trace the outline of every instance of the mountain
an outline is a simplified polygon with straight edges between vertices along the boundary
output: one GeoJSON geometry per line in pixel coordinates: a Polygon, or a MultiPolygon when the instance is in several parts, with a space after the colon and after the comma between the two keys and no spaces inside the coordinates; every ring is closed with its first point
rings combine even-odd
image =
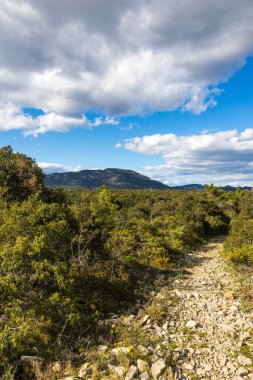
{"type": "MultiPolygon", "coordinates": [[[[89,189],[96,189],[104,185],[112,189],[160,189],[183,190],[204,190],[204,186],[200,184],[192,184],[170,187],[158,181],[152,180],[148,177],[131,170],[118,169],[114,168],[109,168],[104,170],[84,170],[77,172],[68,172],[47,174],[45,180],[45,185],[49,187],[79,187],[89,189]]],[[[220,188],[225,191],[236,191],[236,187],[228,185],[220,188]]],[[[250,190],[250,187],[240,187],[244,190],[250,190]]]]}
{"type": "MultiPolygon", "coordinates": [[[[172,189],[187,190],[204,190],[205,188],[205,186],[200,184],[190,184],[186,185],[176,186],[172,187],[172,189]]],[[[238,187],[231,186],[229,185],[225,185],[227,186],[223,186],[217,187],[220,189],[224,191],[229,191],[234,192],[236,191],[238,187]]],[[[247,186],[243,186],[245,187],[239,187],[240,189],[245,190],[251,190],[251,187],[247,186]]]]}
{"type": "MultiPolygon", "coordinates": [[[[227,185],[223,187],[221,187],[222,190],[227,191],[232,191],[232,192],[236,191],[237,187],[229,186],[231,185],[227,185]]],[[[243,186],[245,187],[240,187],[240,189],[245,190],[251,190],[252,188],[248,186],[243,186]]]]}
{"type": "MultiPolygon", "coordinates": [[[[172,187],[172,189],[185,190],[204,190],[205,188],[205,186],[200,184],[190,184],[186,185],[176,186],[172,187]]],[[[231,186],[229,185],[225,185],[227,186],[223,186],[217,187],[220,189],[224,191],[229,191],[234,192],[236,191],[238,187],[231,186]]],[[[243,186],[245,187],[239,187],[240,189],[245,190],[251,190],[252,188],[248,186],[243,186]]]]}
{"type": "Polygon", "coordinates": [[[169,189],[169,187],[162,183],[158,181],[152,180],[148,177],[131,170],[116,169],[112,168],[109,168],[104,170],[84,170],[77,172],[72,172],[56,173],[48,174],[45,179],[45,185],[51,187],[80,187],[88,189],[96,189],[103,185],[107,186],[108,188],[115,189],[169,189]]]}
{"type": "Polygon", "coordinates": [[[186,190],[204,190],[204,186],[200,184],[187,184],[189,185],[173,186],[173,189],[186,190]]]}

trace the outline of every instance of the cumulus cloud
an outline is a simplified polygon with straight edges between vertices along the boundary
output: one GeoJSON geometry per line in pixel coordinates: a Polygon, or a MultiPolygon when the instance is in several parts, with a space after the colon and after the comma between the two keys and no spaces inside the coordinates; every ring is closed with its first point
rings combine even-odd
{"type": "Polygon", "coordinates": [[[0,105],[0,131],[17,130],[21,130],[25,136],[31,135],[35,137],[50,131],[57,132],[66,132],[75,127],[90,128],[97,127],[101,125],[116,125],[120,122],[112,117],[97,117],[92,121],[87,119],[83,114],[79,117],[61,115],[51,112],[34,117],[24,112],[20,107],[10,103],[0,105]]]}
{"type": "MultiPolygon", "coordinates": [[[[26,107],[42,109],[45,114],[38,129],[38,134],[50,129],[53,121],[58,125],[57,130],[69,130],[71,121],[75,125],[83,122],[82,114],[91,110],[108,115],[123,115],[138,114],[160,110],[173,110],[178,108],[198,114],[216,105],[218,92],[217,85],[225,80],[244,64],[245,58],[253,53],[253,5],[251,0],[214,0],[207,2],[200,0],[127,0],[120,0],[116,2],[112,0],[76,0],[72,3],[68,0],[2,0],[0,12],[0,85],[1,89],[0,104],[10,103],[22,109],[26,107]]],[[[18,129],[30,130],[30,126],[35,121],[25,115],[19,114],[18,129]]],[[[1,129],[11,128],[7,126],[1,129]]]]}
{"type": "MultiPolygon", "coordinates": [[[[217,184],[222,184],[229,183],[235,185],[240,183],[249,184],[253,184],[253,129],[249,128],[241,132],[233,130],[211,133],[208,132],[197,135],[185,136],[178,136],[174,134],[158,134],[141,137],[137,137],[125,140],[123,147],[128,150],[149,155],[160,155],[165,163],[155,166],[147,166],[144,171],[151,176],[168,184],[189,183],[210,183],[211,181],[217,184]]],[[[120,148],[120,143],[117,147],[120,148]]]]}

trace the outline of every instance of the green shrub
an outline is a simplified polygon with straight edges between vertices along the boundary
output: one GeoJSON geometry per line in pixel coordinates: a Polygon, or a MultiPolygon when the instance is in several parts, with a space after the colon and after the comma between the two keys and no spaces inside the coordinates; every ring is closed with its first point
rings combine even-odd
{"type": "Polygon", "coordinates": [[[249,192],[241,199],[240,204],[240,213],[236,218],[232,220],[230,232],[228,237],[224,245],[224,253],[226,257],[235,263],[240,264],[253,265],[253,201],[253,193],[249,192]]]}

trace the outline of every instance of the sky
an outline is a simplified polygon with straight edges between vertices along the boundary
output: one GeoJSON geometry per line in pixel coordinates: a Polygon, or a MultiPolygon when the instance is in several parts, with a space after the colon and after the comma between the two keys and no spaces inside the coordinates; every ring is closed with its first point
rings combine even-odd
{"type": "Polygon", "coordinates": [[[213,183],[217,185],[253,185],[253,0],[102,0],[0,0],[0,146],[11,145],[13,149],[34,158],[45,172],[74,171],[85,169],[112,168],[132,169],[169,185],[197,183],[213,183]]]}

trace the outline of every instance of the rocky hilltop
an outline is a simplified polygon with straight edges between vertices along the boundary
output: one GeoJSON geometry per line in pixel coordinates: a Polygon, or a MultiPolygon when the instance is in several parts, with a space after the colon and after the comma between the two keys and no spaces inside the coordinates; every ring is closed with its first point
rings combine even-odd
{"type": "Polygon", "coordinates": [[[103,170],[84,170],[77,172],[53,173],[46,176],[45,182],[46,186],[53,187],[80,187],[88,189],[96,189],[103,185],[107,186],[108,188],[115,189],[168,189],[169,187],[162,183],[158,181],[152,180],[148,177],[131,170],[127,170],[111,168],[103,170]]]}

